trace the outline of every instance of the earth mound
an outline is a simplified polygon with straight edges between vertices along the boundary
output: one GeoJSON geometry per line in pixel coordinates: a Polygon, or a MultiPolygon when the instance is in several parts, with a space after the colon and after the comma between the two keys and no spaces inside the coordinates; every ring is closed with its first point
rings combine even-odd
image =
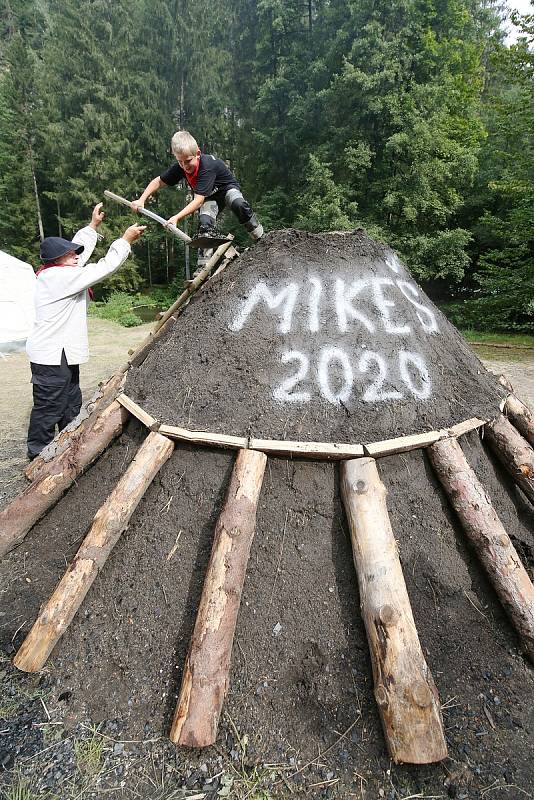
{"type": "Polygon", "coordinates": [[[125,392],[163,424],[236,435],[289,440],[363,443],[444,428],[474,416],[494,417],[504,392],[493,375],[489,374],[459,334],[420,289],[392,250],[369,239],[362,231],[351,234],[313,234],[290,230],[270,233],[215,278],[191,302],[169,335],[157,344],[140,367],[130,371],[125,392]]]}
{"type": "MultiPolygon", "coordinates": [[[[177,780],[190,781],[192,775],[219,775],[229,762],[241,770],[274,769],[276,796],[354,798],[438,796],[485,798],[493,785],[509,797],[522,796],[534,788],[532,765],[534,758],[533,673],[519,651],[517,638],[478,560],[473,556],[423,449],[379,458],[378,464],[420,641],[442,701],[449,760],[428,767],[395,767],[389,761],[373,692],[372,667],[361,615],[350,537],[341,501],[337,463],[269,457],[260,497],[256,527],[237,624],[229,686],[216,745],[200,753],[168,746],[177,780]]],[[[129,379],[126,391],[161,422],[218,431],[294,439],[367,442],[447,426],[474,416],[495,416],[503,391],[387,248],[375,244],[360,233],[345,236],[274,232],[211,281],[129,379]]],[[[52,653],[41,681],[52,692],[46,707],[62,710],[66,726],[89,720],[128,741],[168,735],[218,519],[236,457],[233,452],[177,443],[173,454],[154,479],[74,619],[52,653]]],[[[8,651],[18,647],[78,549],[96,513],[133,459],[148,430],[132,418],[122,434],[0,565],[4,609],[0,617],[0,640],[8,651]]],[[[534,514],[532,506],[496,464],[474,430],[459,439],[465,455],[478,476],[531,576],[534,566],[534,514]]]]}

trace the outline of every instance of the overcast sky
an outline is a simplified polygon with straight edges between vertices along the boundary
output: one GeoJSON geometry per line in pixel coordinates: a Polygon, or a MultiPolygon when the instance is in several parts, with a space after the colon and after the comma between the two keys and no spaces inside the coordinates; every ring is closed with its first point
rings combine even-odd
{"type": "MultiPolygon", "coordinates": [[[[508,5],[511,10],[517,10],[521,14],[530,14],[534,13],[534,7],[530,0],[508,0],[508,5]]],[[[510,33],[506,40],[509,44],[516,40],[517,36],[517,30],[512,27],[511,23],[507,23],[507,25],[510,29],[510,33]]]]}

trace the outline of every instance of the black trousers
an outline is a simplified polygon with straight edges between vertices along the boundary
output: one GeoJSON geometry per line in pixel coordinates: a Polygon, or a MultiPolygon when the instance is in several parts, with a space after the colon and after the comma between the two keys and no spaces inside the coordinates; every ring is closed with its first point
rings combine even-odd
{"type": "Polygon", "coordinates": [[[69,365],[63,350],[60,365],[45,365],[30,363],[32,375],[33,393],[33,407],[30,418],[27,443],[28,456],[31,460],[36,457],[46,445],[52,441],[56,432],[56,425],[60,431],[69,424],[78,414],[81,408],[82,398],[79,382],[79,365],[69,365]]]}

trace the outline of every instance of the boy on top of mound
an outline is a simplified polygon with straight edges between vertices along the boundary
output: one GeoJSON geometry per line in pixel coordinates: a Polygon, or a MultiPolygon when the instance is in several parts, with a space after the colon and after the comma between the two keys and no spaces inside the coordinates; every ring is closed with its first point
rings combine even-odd
{"type": "MultiPolygon", "coordinates": [[[[184,179],[194,194],[193,200],[176,214],[169,218],[168,223],[175,225],[179,221],[199,210],[199,220],[200,224],[198,235],[210,236],[216,234],[215,224],[218,214],[226,207],[231,210],[253,239],[260,239],[264,231],[250,205],[243,196],[239,183],[224,161],[211,155],[201,153],[196,141],[188,131],[177,131],[171,139],[171,148],[177,162],[160,175],[151,180],[139,198],[132,202],[132,208],[136,210],[143,207],[150,196],[161,188],[167,186],[174,186],[184,179]]],[[[211,250],[199,250],[198,269],[205,264],[212,252],[211,250]]]]}

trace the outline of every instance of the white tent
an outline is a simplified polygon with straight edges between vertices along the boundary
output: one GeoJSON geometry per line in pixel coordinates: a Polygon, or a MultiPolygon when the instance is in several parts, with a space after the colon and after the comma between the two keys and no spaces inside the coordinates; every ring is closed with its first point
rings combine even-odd
{"type": "Polygon", "coordinates": [[[33,326],[35,314],[34,307],[35,276],[32,266],[0,250],[0,353],[15,352],[24,349],[26,339],[33,326]]]}

